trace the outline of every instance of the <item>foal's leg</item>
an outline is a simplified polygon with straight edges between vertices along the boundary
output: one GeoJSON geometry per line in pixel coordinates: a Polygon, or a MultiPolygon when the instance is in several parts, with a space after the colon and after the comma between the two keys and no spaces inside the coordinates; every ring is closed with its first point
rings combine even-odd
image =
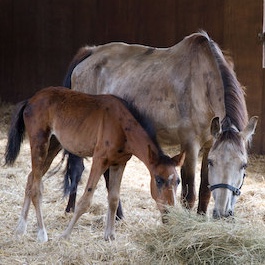
{"type": "Polygon", "coordinates": [[[182,187],[181,201],[184,206],[189,209],[193,208],[195,201],[196,197],[195,186],[195,172],[199,151],[199,147],[196,143],[192,143],[187,145],[182,149],[186,152],[185,162],[181,169],[182,187]]]}
{"type": "Polygon", "coordinates": [[[117,210],[119,201],[121,179],[125,168],[125,164],[123,165],[115,166],[111,166],[110,169],[109,184],[108,201],[109,205],[107,217],[107,222],[105,230],[104,239],[107,240],[114,240],[115,238],[115,214],[117,210]]]}
{"type": "Polygon", "coordinates": [[[34,175],[35,183],[35,190],[33,186],[33,191],[36,190],[36,195],[35,197],[33,192],[32,200],[33,204],[34,204],[37,218],[38,229],[38,233],[37,237],[39,242],[44,242],[48,241],[48,238],[43,219],[42,208],[41,210],[42,196],[43,188],[42,177],[47,171],[49,168],[54,158],[58,153],[61,149],[61,147],[59,143],[55,137],[53,136],[50,140],[48,149],[44,164],[43,163],[42,168],[39,173],[39,174],[34,175]]]}
{"type": "Polygon", "coordinates": [[[100,176],[104,173],[107,168],[108,167],[104,166],[103,167],[104,161],[93,159],[93,163],[92,164],[90,174],[87,183],[86,187],[82,196],[79,200],[77,204],[72,218],[68,226],[61,236],[63,238],[68,238],[70,235],[76,222],[83,213],[87,212],[87,209],[90,207],[95,189],[99,180],[100,176]]]}
{"type": "Polygon", "coordinates": [[[27,229],[27,219],[31,201],[31,197],[30,193],[32,185],[33,179],[32,171],[28,176],[27,182],[25,190],[24,200],[21,213],[16,229],[16,234],[21,235],[25,234],[27,229]]]}
{"type": "MultiPolygon", "coordinates": [[[[119,199],[118,206],[116,213],[116,220],[120,220],[124,218],[122,207],[121,202],[119,199]]],[[[106,172],[105,170],[104,176],[106,184],[107,191],[109,192],[109,168],[106,172]]]]}
{"type": "Polygon", "coordinates": [[[34,154],[34,158],[32,155],[32,172],[28,176],[27,184],[26,185],[24,201],[22,209],[20,218],[16,230],[17,234],[24,234],[26,231],[27,222],[27,218],[31,201],[31,199],[34,204],[37,218],[38,228],[38,241],[44,242],[48,240],[47,233],[43,221],[42,213],[41,208],[42,184],[41,177],[45,174],[54,158],[57,155],[61,148],[59,143],[55,138],[51,138],[48,153],[46,156],[47,151],[45,149],[38,147],[40,148],[32,147],[32,154],[34,154]],[[41,151],[42,155],[38,155],[39,151],[41,151]]]}
{"type": "Polygon", "coordinates": [[[204,149],[201,169],[201,180],[199,192],[199,202],[197,212],[200,214],[204,214],[206,213],[210,198],[211,194],[210,190],[208,187],[209,184],[208,179],[208,161],[207,163],[208,158],[208,154],[210,149],[206,148],[208,149],[204,149]]]}

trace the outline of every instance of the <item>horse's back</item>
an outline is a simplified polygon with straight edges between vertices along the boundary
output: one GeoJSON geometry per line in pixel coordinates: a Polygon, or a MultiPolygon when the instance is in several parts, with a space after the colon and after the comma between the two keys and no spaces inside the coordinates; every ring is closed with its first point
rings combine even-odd
{"type": "Polygon", "coordinates": [[[209,48],[207,34],[198,33],[187,37],[177,44],[168,48],[156,48],[139,45],[132,45],[121,43],[111,43],[92,48],[91,55],[76,66],[72,74],[72,89],[93,94],[111,93],[121,97],[125,97],[133,101],[140,111],[145,112],[154,122],[158,135],[158,139],[162,145],[174,145],[194,140],[199,141],[201,145],[211,138],[209,131],[210,121],[214,116],[223,116],[223,86],[218,68],[209,48]]]}

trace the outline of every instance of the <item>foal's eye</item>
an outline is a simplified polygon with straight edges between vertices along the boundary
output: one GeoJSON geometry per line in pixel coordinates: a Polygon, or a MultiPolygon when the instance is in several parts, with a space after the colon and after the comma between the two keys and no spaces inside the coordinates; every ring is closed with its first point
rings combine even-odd
{"type": "Polygon", "coordinates": [[[209,159],[208,160],[208,167],[212,166],[211,167],[213,166],[213,160],[209,159]]]}
{"type": "Polygon", "coordinates": [[[159,176],[156,176],[155,178],[157,187],[160,188],[162,187],[165,181],[164,180],[164,179],[159,176]]]}

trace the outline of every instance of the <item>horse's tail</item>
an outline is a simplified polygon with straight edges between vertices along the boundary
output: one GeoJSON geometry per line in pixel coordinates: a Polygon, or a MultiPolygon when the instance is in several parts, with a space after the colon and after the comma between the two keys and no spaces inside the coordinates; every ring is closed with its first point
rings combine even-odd
{"type": "Polygon", "coordinates": [[[66,151],[65,150],[65,155],[68,154],[68,158],[66,168],[66,172],[64,178],[64,195],[72,194],[76,192],[78,184],[81,178],[82,172],[83,174],[84,167],[83,163],[83,159],[70,153],[66,151]]]}
{"type": "Polygon", "coordinates": [[[13,165],[20,151],[20,147],[25,135],[25,126],[23,117],[23,113],[28,101],[26,100],[21,102],[17,105],[16,109],[13,114],[10,127],[8,134],[8,140],[5,153],[5,164],[9,165],[13,165]]]}
{"type": "Polygon", "coordinates": [[[66,74],[63,82],[63,86],[71,89],[71,76],[73,71],[76,66],[92,54],[93,47],[86,46],[81,48],[80,48],[76,55],[75,55],[68,68],[68,70],[66,74]]]}
{"type": "MultiPolygon", "coordinates": [[[[79,181],[80,181],[83,170],[84,170],[83,159],[65,151],[65,154],[69,154],[66,167],[66,172],[64,178],[64,195],[70,194],[68,205],[66,211],[68,212],[75,207],[75,202],[76,192],[79,181]]],[[[69,66],[63,82],[63,86],[68,88],[71,89],[71,76],[74,69],[77,65],[88,57],[92,54],[93,47],[90,47],[87,46],[80,48],[76,55],[74,57],[69,66]]]]}

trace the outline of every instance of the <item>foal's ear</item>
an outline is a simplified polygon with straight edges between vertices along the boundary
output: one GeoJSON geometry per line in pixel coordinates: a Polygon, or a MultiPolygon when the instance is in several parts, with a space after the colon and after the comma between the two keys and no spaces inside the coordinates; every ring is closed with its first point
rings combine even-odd
{"type": "Polygon", "coordinates": [[[250,141],[251,138],[255,131],[258,120],[258,117],[256,116],[252,116],[254,117],[251,117],[248,124],[245,129],[241,132],[242,136],[246,141],[250,141]]]}
{"type": "Polygon", "coordinates": [[[215,138],[217,138],[221,132],[220,122],[219,121],[219,117],[214,117],[211,122],[211,135],[215,138]]]}
{"type": "Polygon", "coordinates": [[[158,159],[156,154],[155,153],[151,148],[149,144],[148,146],[148,155],[150,164],[156,163],[157,159],[158,159]]]}
{"type": "Polygon", "coordinates": [[[181,153],[171,158],[171,159],[175,164],[175,166],[177,166],[181,167],[183,165],[185,158],[186,154],[185,151],[182,151],[181,153]]]}

